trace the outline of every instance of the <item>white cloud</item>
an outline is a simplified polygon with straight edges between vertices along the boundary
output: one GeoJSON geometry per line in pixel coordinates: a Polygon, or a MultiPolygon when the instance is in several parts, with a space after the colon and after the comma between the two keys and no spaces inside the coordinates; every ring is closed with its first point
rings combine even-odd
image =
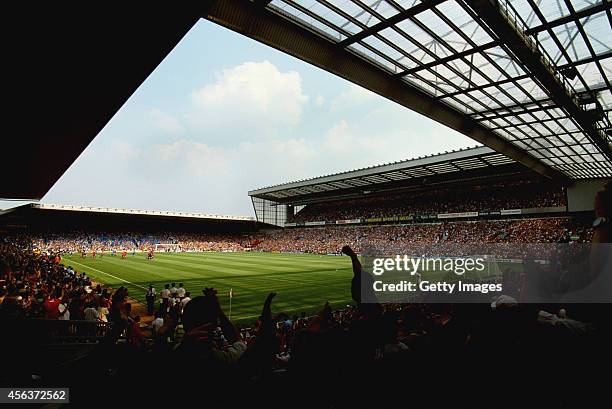
{"type": "Polygon", "coordinates": [[[376,94],[364,88],[354,84],[351,84],[346,90],[335,97],[330,104],[330,109],[332,112],[365,104],[376,100],[377,96],[376,94]]]}
{"type": "Polygon", "coordinates": [[[205,177],[216,178],[222,176],[230,170],[231,160],[233,159],[231,153],[222,148],[212,147],[206,144],[187,140],[180,140],[170,144],[158,144],[151,146],[151,148],[145,152],[147,162],[154,164],[155,168],[169,173],[172,177],[176,176],[187,175],[193,178],[205,177]]]}
{"type": "Polygon", "coordinates": [[[118,141],[114,143],[113,148],[116,154],[117,158],[123,161],[129,161],[133,160],[138,159],[142,151],[131,144],[124,141],[118,141]]]}
{"type": "MultiPolygon", "coordinates": [[[[296,126],[301,120],[303,107],[308,102],[308,96],[303,93],[300,74],[294,71],[281,72],[278,68],[268,61],[260,62],[247,62],[232,68],[224,70],[218,74],[216,82],[195,90],[191,95],[192,109],[188,116],[194,125],[203,130],[209,130],[213,128],[229,128],[256,133],[262,133],[279,127],[296,126]]],[[[237,134],[235,138],[239,138],[243,135],[237,134]]]]}
{"type": "Polygon", "coordinates": [[[166,134],[174,136],[184,132],[184,128],[181,124],[177,118],[158,109],[152,109],[148,113],[152,123],[155,128],[166,134]]]}
{"type": "Polygon", "coordinates": [[[302,89],[300,75],[296,72],[281,72],[269,61],[245,63],[220,72],[215,82],[201,87],[185,98],[188,107],[172,116],[158,109],[141,110],[149,114],[144,119],[160,133],[152,138],[151,127],[142,127],[143,118],[136,116],[128,125],[110,122],[102,138],[98,137],[45,197],[45,202],[161,210],[194,211],[208,213],[253,215],[247,192],[254,188],[399,160],[475,144],[468,139],[394,103],[387,101],[360,87],[352,85],[334,98],[317,95],[313,105],[324,108],[311,117],[303,118],[308,98],[302,89]]]}

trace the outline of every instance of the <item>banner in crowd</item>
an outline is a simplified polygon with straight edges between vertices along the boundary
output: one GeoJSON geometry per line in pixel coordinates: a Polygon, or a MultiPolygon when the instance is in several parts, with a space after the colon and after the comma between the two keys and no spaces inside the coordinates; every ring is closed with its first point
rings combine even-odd
{"type": "Polygon", "coordinates": [[[312,221],[308,222],[305,222],[305,225],[308,226],[317,226],[324,225],[327,223],[324,221],[312,221]]]}
{"type": "Polygon", "coordinates": [[[338,220],[334,223],[339,224],[357,224],[361,223],[361,219],[346,219],[344,220],[338,220]]]}
{"type": "Polygon", "coordinates": [[[289,222],[291,223],[285,223],[284,226],[287,227],[296,227],[297,225],[297,223],[289,222]]]}
{"type": "Polygon", "coordinates": [[[449,213],[439,214],[437,216],[438,219],[457,218],[461,218],[478,217],[479,213],[477,212],[457,212],[453,213],[449,213]]]}
{"type": "Polygon", "coordinates": [[[518,215],[522,213],[522,210],[520,209],[502,209],[500,212],[501,215],[518,215]]]}

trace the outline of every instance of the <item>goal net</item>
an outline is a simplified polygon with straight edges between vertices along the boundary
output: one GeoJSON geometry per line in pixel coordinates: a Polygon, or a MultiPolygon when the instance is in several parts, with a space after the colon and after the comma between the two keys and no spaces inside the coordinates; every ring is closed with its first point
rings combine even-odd
{"type": "Polygon", "coordinates": [[[180,245],[178,244],[155,244],[155,252],[177,252],[181,250],[180,245]]]}

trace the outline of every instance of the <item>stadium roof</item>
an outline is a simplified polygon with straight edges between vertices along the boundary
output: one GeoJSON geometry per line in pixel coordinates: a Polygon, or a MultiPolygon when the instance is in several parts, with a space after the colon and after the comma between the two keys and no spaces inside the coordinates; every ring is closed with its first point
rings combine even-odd
{"type": "MultiPolygon", "coordinates": [[[[402,182],[425,177],[487,169],[488,170],[516,163],[515,161],[502,155],[487,147],[474,147],[435,155],[431,155],[402,161],[323,176],[257,189],[249,192],[250,196],[276,201],[284,201],[299,197],[324,193],[328,195],[347,190],[355,189],[368,190],[377,186],[394,182],[402,182]]],[[[519,165],[523,170],[527,169],[519,165]]]]}
{"type": "Polygon", "coordinates": [[[216,215],[187,212],[160,211],[114,208],[110,208],[83,206],[64,205],[52,204],[31,204],[25,205],[35,209],[83,212],[104,213],[138,215],[165,216],[170,217],[196,218],[201,219],[229,220],[240,221],[254,221],[255,217],[241,216],[236,216],[216,215]]]}
{"type": "Polygon", "coordinates": [[[24,228],[45,231],[178,231],[198,233],[212,231],[220,232],[231,231],[248,231],[269,226],[258,221],[253,217],[216,215],[186,212],[158,211],[80,206],[30,203],[9,209],[0,212],[0,232],[13,231],[18,231],[24,228]]]}
{"type": "Polygon", "coordinates": [[[207,15],[209,19],[329,71],[449,126],[544,175],[562,179],[612,177],[612,154],[610,146],[612,95],[612,19],[609,0],[349,0],[211,0],[207,15]]]}

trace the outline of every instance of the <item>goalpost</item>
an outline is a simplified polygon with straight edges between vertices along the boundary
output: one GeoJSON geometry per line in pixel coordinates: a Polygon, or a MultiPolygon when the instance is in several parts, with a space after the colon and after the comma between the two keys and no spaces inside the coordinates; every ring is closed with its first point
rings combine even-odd
{"type": "Polygon", "coordinates": [[[180,252],[181,248],[179,244],[155,244],[155,252],[180,252]]]}

